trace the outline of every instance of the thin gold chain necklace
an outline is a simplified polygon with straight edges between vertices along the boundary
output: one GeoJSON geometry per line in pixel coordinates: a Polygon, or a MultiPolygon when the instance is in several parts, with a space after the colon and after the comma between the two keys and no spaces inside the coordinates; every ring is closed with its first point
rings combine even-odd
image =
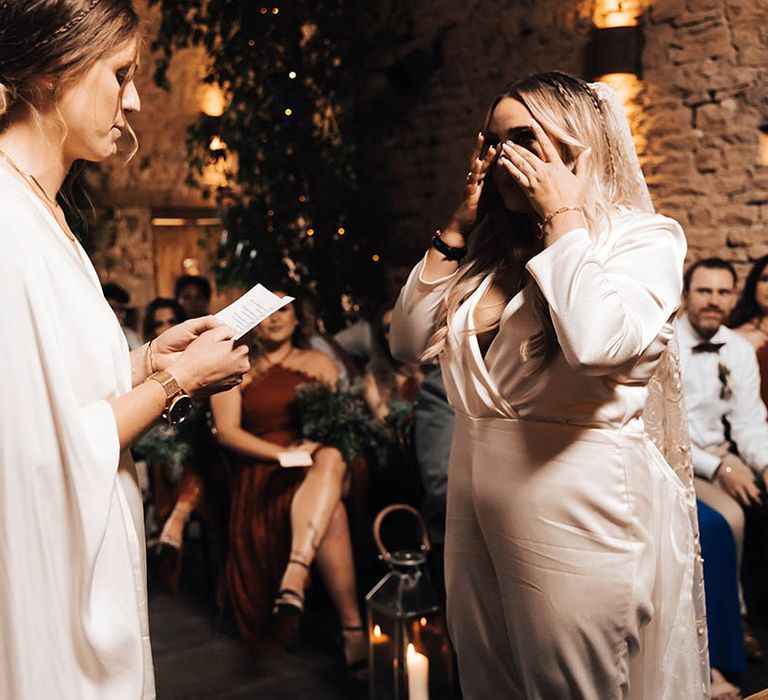
{"type": "Polygon", "coordinates": [[[76,240],[74,236],[66,227],[62,226],[58,219],[57,212],[59,206],[57,202],[49,197],[45,190],[36,178],[31,174],[21,169],[9,155],[0,148],[0,155],[11,167],[14,171],[18,173],[36,194],[42,197],[44,201],[51,211],[65,234],[73,244],[76,240]]]}

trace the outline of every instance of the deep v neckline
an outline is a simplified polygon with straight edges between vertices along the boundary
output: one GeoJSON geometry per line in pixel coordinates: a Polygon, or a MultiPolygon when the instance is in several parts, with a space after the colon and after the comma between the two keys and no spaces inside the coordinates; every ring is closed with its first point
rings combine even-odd
{"type": "Polygon", "coordinates": [[[509,308],[518,308],[519,304],[512,304],[521,299],[527,285],[517,292],[515,296],[506,304],[499,321],[499,331],[489,345],[485,354],[481,353],[475,330],[474,315],[475,308],[495,276],[493,272],[480,284],[478,288],[467,300],[467,316],[465,321],[467,330],[470,357],[483,384],[500,410],[510,416],[517,416],[517,412],[502,394],[491,374],[489,366],[486,361],[494,347],[501,334],[502,325],[509,317],[509,308]]]}
{"type": "Polygon", "coordinates": [[[496,333],[483,354],[476,331],[475,312],[481,300],[496,277],[495,271],[487,276],[468,300],[468,312],[467,323],[469,331],[469,341],[471,349],[478,362],[486,372],[490,371],[486,361],[499,337],[503,325],[509,317],[511,308],[517,308],[519,305],[518,301],[523,297],[525,291],[530,286],[530,281],[521,287],[505,304],[500,315],[496,333]]]}

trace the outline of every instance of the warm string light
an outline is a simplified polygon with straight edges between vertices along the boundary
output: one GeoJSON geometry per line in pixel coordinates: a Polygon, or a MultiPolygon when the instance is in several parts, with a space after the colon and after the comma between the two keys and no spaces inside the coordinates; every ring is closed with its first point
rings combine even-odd
{"type": "Polygon", "coordinates": [[[226,149],[226,143],[217,135],[213,135],[209,142],[209,150],[213,152],[218,151],[222,151],[226,149]]]}

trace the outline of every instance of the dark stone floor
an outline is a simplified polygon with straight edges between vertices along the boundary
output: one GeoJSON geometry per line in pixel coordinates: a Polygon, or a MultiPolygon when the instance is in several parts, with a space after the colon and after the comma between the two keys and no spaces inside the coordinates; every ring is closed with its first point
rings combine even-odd
{"type": "MultiPolygon", "coordinates": [[[[247,700],[364,700],[367,696],[366,689],[348,677],[339,660],[315,645],[308,645],[296,655],[273,659],[257,659],[247,654],[228,622],[217,622],[214,615],[199,598],[153,593],[150,599],[150,620],[159,700],[247,700]]],[[[744,688],[744,696],[768,687],[768,658],[759,663],[750,663],[744,688]]],[[[762,639],[768,643],[768,634],[762,629],[762,639]]]]}
{"type": "MultiPolygon", "coordinates": [[[[269,659],[257,658],[246,653],[231,615],[217,613],[212,603],[214,587],[193,544],[186,549],[181,593],[174,595],[161,592],[150,561],[150,627],[159,700],[366,700],[368,688],[350,677],[343,666],[340,652],[334,641],[334,617],[330,612],[330,602],[322,594],[322,586],[311,587],[308,599],[308,613],[303,636],[307,640],[298,654],[269,659]]],[[[768,687],[768,654],[760,663],[750,662],[743,686],[744,697],[768,687]]],[[[757,615],[752,627],[768,650],[768,602],[762,605],[755,604],[750,607],[757,615]]],[[[751,599],[761,603],[765,600],[766,579],[762,577],[757,590],[751,590],[751,599]]],[[[370,582],[364,577],[361,589],[368,590],[370,582]]],[[[377,568],[372,574],[374,581],[382,574],[377,568]]]]}
{"type": "Polygon", "coordinates": [[[271,659],[258,659],[246,653],[242,644],[228,623],[217,622],[214,616],[199,599],[155,593],[150,596],[150,623],[158,696],[159,700],[247,700],[362,700],[367,697],[366,688],[349,677],[339,660],[315,646],[308,646],[295,655],[271,659]]]}

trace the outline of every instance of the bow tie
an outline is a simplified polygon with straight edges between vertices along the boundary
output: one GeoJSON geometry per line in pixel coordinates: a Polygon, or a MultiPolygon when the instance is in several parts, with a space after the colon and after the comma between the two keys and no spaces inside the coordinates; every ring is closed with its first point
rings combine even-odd
{"type": "Polygon", "coordinates": [[[699,353],[718,353],[721,347],[725,346],[725,343],[702,342],[692,348],[692,353],[696,354],[699,353]]]}

